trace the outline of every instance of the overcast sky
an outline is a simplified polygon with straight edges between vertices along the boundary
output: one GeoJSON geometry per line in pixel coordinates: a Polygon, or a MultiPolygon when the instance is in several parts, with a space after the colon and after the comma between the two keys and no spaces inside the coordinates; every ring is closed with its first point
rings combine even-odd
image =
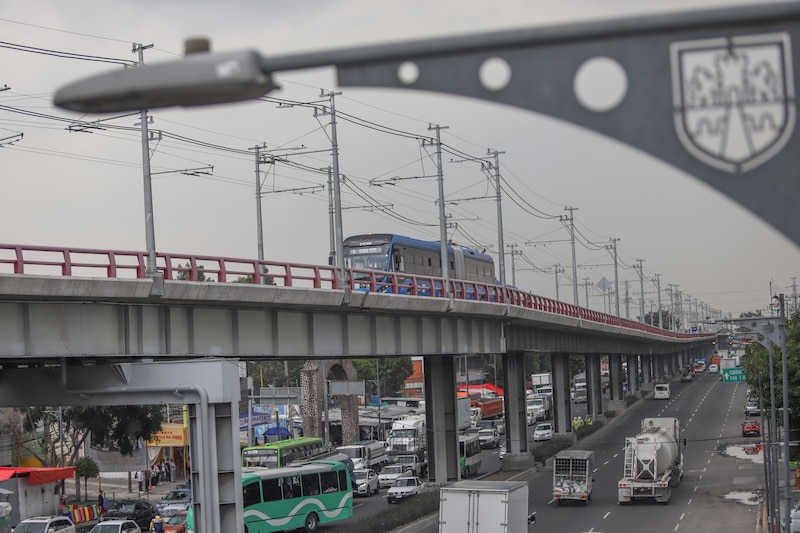
{"type": "MultiPolygon", "coordinates": [[[[441,139],[452,152],[444,154],[444,185],[453,242],[483,248],[497,257],[497,214],[493,185],[476,162],[458,162],[455,153],[476,157],[500,149],[501,174],[517,198],[503,198],[504,242],[522,253],[513,260],[517,286],[545,296],[556,297],[555,264],[565,271],[559,275],[559,299],[573,302],[570,236],[557,217],[573,206],[579,240],[577,255],[580,304],[584,305],[588,280],[589,308],[604,310],[600,279],[614,280],[613,261],[605,245],[618,238],[622,297],[629,289],[631,318],[638,316],[639,278],[632,265],[644,259],[646,312],[658,303],[653,277],[658,272],[663,290],[671,283],[688,296],[732,316],[768,306],[770,289],[790,295],[800,260],[797,247],[746,210],[667,163],[575,126],[525,111],[460,97],[380,89],[337,88],[332,68],[277,74],[280,89],[269,94],[273,99],[199,109],[153,110],[151,130],[165,132],[150,144],[157,251],[248,258],[257,257],[255,164],[251,149],[261,143],[292,162],[260,167],[266,259],[325,265],[330,248],[326,170],[331,163],[328,119],[307,106],[279,107],[275,99],[321,104],[320,91],[342,90],[336,101],[343,194],[344,235],[387,231],[432,240],[439,240],[436,182],[431,178],[397,180],[395,185],[377,186],[382,180],[435,175],[433,152],[419,140],[433,137],[428,124],[446,126],[441,139]],[[179,171],[213,166],[213,172],[192,177],[179,171]]],[[[52,95],[59,86],[92,74],[120,68],[110,63],[56,57],[63,53],[135,61],[131,43],[154,45],[143,53],[147,64],[180,57],[186,37],[208,36],[215,51],[253,48],[268,56],[394,41],[652,13],[668,4],[670,10],[750,4],[731,0],[565,0],[512,0],[499,2],[334,0],[280,2],[274,1],[18,1],[0,0],[0,84],[10,88],[0,93],[0,187],[0,223],[5,243],[107,249],[145,250],[140,136],[137,115],[108,120],[109,127],[86,132],[68,132],[69,120],[93,119],[53,108],[52,95]],[[7,145],[21,132],[23,139],[7,145]]],[[[512,280],[512,257],[506,254],[506,278],[512,280]]]]}

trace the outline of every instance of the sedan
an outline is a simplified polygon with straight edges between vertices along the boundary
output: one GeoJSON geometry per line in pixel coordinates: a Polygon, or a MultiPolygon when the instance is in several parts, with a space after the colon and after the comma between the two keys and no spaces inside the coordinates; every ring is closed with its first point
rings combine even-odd
{"type": "Polygon", "coordinates": [[[164,522],[164,533],[186,533],[186,524],[187,512],[183,511],[166,519],[164,522]]]}
{"type": "Polygon", "coordinates": [[[387,495],[388,503],[394,503],[419,495],[424,487],[424,484],[419,477],[409,477],[399,477],[389,489],[387,495]]]}
{"type": "Polygon", "coordinates": [[[180,504],[187,506],[192,502],[192,489],[176,489],[168,492],[159,502],[158,507],[160,509],[167,506],[167,505],[180,504]]]}
{"type": "Polygon", "coordinates": [[[404,465],[395,464],[391,464],[383,467],[378,477],[379,479],[379,488],[387,487],[391,487],[397,479],[409,473],[404,465]]]}
{"type": "Polygon", "coordinates": [[[353,492],[353,496],[360,495],[369,497],[374,492],[379,492],[379,480],[378,476],[373,469],[355,469],[352,474],[353,492]]]}
{"type": "Polygon", "coordinates": [[[761,436],[760,424],[757,420],[747,419],[742,424],[742,436],[761,436]]]}
{"type": "Polygon", "coordinates": [[[112,520],[98,523],[91,529],[89,533],[142,533],[142,529],[132,520],[112,520]]]}
{"type": "Polygon", "coordinates": [[[141,499],[137,500],[133,499],[124,499],[111,502],[109,509],[101,516],[101,522],[112,520],[132,520],[141,528],[145,530],[149,528],[151,522],[157,513],[156,509],[149,501],[141,499]]]}
{"type": "Polygon", "coordinates": [[[533,437],[534,441],[552,440],[553,436],[553,427],[551,423],[541,423],[536,426],[534,430],[533,437]]]}
{"type": "Polygon", "coordinates": [[[499,435],[495,429],[482,429],[478,432],[479,442],[481,448],[495,448],[499,447],[500,443],[499,435]]]}
{"type": "Polygon", "coordinates": [[[687,371],[682,374],[680,379],[681,379],[682,382],[687,382],[692,381],[692,375],[691,373],[687,371]]]}
{"type": "Polygon", "coordinates": [[[747,401],[744,408],[744,413],[746,417],[756,415],[756,416],[761,414],[761,410],[758,405],[755,401],[747,401]]]}

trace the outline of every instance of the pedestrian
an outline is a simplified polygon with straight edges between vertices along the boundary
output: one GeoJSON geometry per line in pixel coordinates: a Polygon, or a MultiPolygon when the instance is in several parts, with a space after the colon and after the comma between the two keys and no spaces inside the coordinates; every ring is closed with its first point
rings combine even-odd
{"type": "Polygon", "coordinates": [[[63,495],[62,495],[60,500],[59,509],[60,514],[64,515],[65,516],[70,516],[71,512],[69,506],[67,502],[67,495],[65,494],[63,495]]]}
{"type": "Polygon", "coordinates": [[[134,479],[137,481],[138,485],[138,491],[141,492],[143,491],[143,482],[144,478],[143,473],[140,469],[135,472],[134,479]]]}
{"type": "Polygon", "coordinates": [[[177,466],[174,462],[172,458],[171,457],[168,463],[169,470],[170,482],[175,482],[175,473],[177,466]]]}
{"type": "Polygon", "coordinates": [[[100,509],[100,513],[101,515],[105,513],[107,511],[108,507],[108,502],[107,498],[104,493],[101,489],[101,491],[99,491],[98,500],[98,506],[100,509]]]}
{"type": "Polygon", "coordinates": [[[150,526],[150,532],[160,533],[164,532],[163,524],[163,520],[161,516],[157,514],[152,520],[150,526]]]}

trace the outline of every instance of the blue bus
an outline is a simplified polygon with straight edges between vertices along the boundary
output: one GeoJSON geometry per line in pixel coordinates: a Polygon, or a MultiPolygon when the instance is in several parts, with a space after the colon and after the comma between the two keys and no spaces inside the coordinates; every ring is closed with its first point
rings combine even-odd
{"type": "MultiPolygon", "coordinates": [[[[354,272],[355,280],[361,289],[368,289],[373,276],[364,271],[377,271],[391,273],[403,273],[423,277],[442,278],[441,247],[438,241],[426,241],[393,234],[367,234],[348,237],[344,240],[343,252],[346,267],[362,272],[354,272]]],[[[447,244],[449,278],[453,280],[465,280],[490,285],[497,284],[492,256],[471,249],[453,244],[447,244]]],[[[388,276],[376,278],[380,292],[393,292],[388,276]]],[[[429,295],[430,282],[421,279],[418,284],[420,295],[429,295]]],[[[398,293],[409,293],[410,280],[401,278],[396,281],[405,286],[398,289],[398,293]]],[[[435,295],[441,296],[441,284],[434,283],[435,295]]]]}

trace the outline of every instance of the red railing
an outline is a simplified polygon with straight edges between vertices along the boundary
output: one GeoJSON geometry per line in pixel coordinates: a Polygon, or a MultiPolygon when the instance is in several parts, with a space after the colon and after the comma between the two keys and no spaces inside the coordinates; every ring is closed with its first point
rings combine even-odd
{"type": "MultiPolygon", "coordinates": [[[[206,281],[225,283],[246,283],[324,289],[340,289],[338,267],[184,254],[157,253],[156,265],[166,280],[206,281]]],[[[30,275],[121,278],[146,278],[147,253],[138,251],[107,250],[0,244],[0,274],[26,274],[30,275]]],[[[674,332],[529,293],[515,288],[483,283],[459,280],[449,280],[454,299],[504,303],[519,307],[676,338],[701,338],[708,335],[674,332]]],[[[414,296],[443,297],[443,278],[364,270],[346,269],[345,282],[351,289],[414,296]]]]}

